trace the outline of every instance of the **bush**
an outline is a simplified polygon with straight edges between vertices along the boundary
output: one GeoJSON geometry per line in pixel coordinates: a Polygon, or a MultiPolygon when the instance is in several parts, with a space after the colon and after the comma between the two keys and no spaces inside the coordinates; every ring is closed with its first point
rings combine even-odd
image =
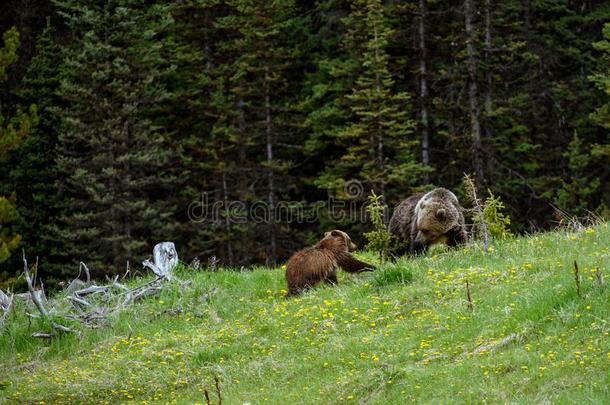
{"type": "Polygon", "coordinates": [[[372,190],[369,199],[369,203],[366,208],[367,211],[373,224],[373,230],[364,234],[367,241],[366,249],[378,252],[380,261],[382,263],[387,255],[394,236],[388,232],[384,219],[384,213],[386,208],[381,201],[382,196],[377,196],[372,190]]]}
{"type": "Polygon", "coordinates": [[[509,215],[502,212],[505,207],[500,198],[496,196],[488,189],[489,195],[484,204],[483,213],[484,219],[487,225],[490,237],[495,238],[503,238],[513,236],[509,229],[511,221],[509,215]]]}

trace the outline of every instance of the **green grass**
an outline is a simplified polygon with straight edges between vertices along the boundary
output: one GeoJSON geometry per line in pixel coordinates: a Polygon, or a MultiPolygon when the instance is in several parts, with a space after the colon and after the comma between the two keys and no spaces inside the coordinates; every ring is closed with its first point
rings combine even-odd
{"type": "MultiPolygon", "coordinates": [[[[151,402],[204,403],[203,390],[208,388],[214,401],[214,375],[219,377],[224,403],[278,404],[385,403],[610,403],[610,228],[607,223],[575,233],[562,231],[494,242],[489,254],[472,245],[458,250],[433,250],[428,256],[386,264],[377,271],[356,276],[341,273],[338,287],[322,286],[296,299],[286,299],[282,269],[257,268],[246,272],[180,272],[179,277],[193,279],[193,285],[182,289],[176,284],[111,319],[108,327],[84,331],[81,337],[65,335],[47,342],[30,338],[31,333],[45,328],[40,319],[29,325],[23,308],[18,306],[0,340],[0,402],[151,402]],[[572,261],[578,260],[581,276],[581,298],[576,293],[572,261]],[[465,285],[468,279],[475,308],[469,311],[465,285]],[[597,268],[605,275],[601,285],[594,273],[597,268]]],[[[377,255],[361,252],[362,257],[373,262],[377,255]]]]}

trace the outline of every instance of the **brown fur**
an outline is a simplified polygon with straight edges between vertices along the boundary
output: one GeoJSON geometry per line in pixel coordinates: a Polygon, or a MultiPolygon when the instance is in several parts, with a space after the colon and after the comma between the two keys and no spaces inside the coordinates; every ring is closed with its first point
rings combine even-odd
{"type": "Polygon", "coordinates": [[[357,248],[347,234],[339,230],[334,230],[326,233],[324,238],[315,245],[296,252],[287,262],[285,274],[289,295],[299,294],[321,282],[325,282],[329,284],[337,284],[336,268],[340,267],[347,272],[354,273],[370,270],[374,267],[358,260],[349,253],[357,248]]]}
{"type": "Polygon", "coordinates": [[[438,188],[426,193],[418,193],[404,200],[397,206],[387,229],[401,240],[409,244],[410,253],[422,253],[430,246],[436,243],[445,243],[450,246],[455,246],[466,241],[465,223],[461,207],[458,200],[452,192],[443,188],[438,188]]]}

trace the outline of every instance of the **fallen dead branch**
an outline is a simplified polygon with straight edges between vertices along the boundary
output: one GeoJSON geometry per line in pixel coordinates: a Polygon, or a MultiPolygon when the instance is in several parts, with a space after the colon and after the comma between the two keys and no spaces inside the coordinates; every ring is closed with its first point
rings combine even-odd
{"type": "Polygon", "coordinates": [[[51,339],[52,338],[56,335],[52,333],[40,332],[36,332],[31,335],[31,336],[37,338],[51,339]]]}
{"type": "MultiPolygon", "coordinates": [[[[40,294],[37,294],[37,290],[35,289],[33,280],[24,250],[22,250],[22,254],[24,266],[24,276],[33,302],[38,310],[44,318],[50,319],[50,314],[43,304],[41,297],[44,297],[44,291],[41,284],[40,294]]],[[[75,331],[68,327],[51,321],[51,328],[56,331],[74,333],[75,331]]],[[[34,333],[32,337],[43,337],[47,338],[49,334],[34,333]]],[[[37,258],[34,268],[37,273],[38,265],[38,260],[37,258]]]]}
{"type": "Polygon", "coordinates": [[[477,347],[477,348],[471,353],[475,355],[483,352],[490,352],[498,350],[504,347],[520,338],[520,335],[516,333],[513,333],[499,340],[477,347]]]}
{"type": "MultiPolygon", "coordinates": [[[[24,250],[22,250],[23,261],[24,267],[24,275],[32,300],[41,314],[45,317],[49,316],[48,312],[42,303],[40,296],[36,292],[27,261],[24,250]]],[[[37,271],[37,262],[35,267],[37,271]]]]}
{"type": "MultiPolygon", "coordinates": [[[[34,280],[24,252],[23,251],[24,275],[29,290],[28,299],[33,302],[43,318],[76,321],[89,328],[96,328],[105,323],[110,315],[123,310],[130,304],[143,298],[158,294],[164,287],[167,282],[172,280],[171,272],[179,260],[173,242],[164,242],[155,246],[154,253],[154,264],[147,260],[143,262],[144,267],[150,268],[158,277],[143,284],[130,288],[119,282],[119,275],[107,279],[107,284],[97,284],[91,280],[90,271],[84,262],[79,262],[79,272],[75,279],[71,281],[61,294],[65,294],[65,300],[53,300],[54,306],[50,310],[45,307],[46,300],[43,289],[36,290],[34,280]],[[79,279],[84,272],[86,282],[79,279]]],[[[72,332],[76,331],[62,324],[52,321],[51,326],[54,332],[36,332],[31,336],[46,339],[54,337],[57,333],[72,332]]],[[[182,288],[190,284],[190,279],[185,282],[177,280],[182,288]]],[[[4,308],[2,295],[0,295],[0,309],[4,308]]],[[[30,318],[37,318],[37,315],[29,314],[30,318]]],[[[37,270],[37,262],[33,269],[37,270]]],[[[6,315],[2,315],[2,322],[6,315]]]]}
{"type": "Polygon", "coordinates": [[[529,333],[528,330],[524,330],[518,333],[512,333],[502,338],[492,340],[486,343],[478,345],[473,351],[466,351],[458,358],[465,358],[486,353],[491,353],[499,351],[503,349],[507,346],[515,342],[521,341],[529,333]]]}
{"type": "MultiPolygon", "coordinates": [[[[32,295],[29,291],[26,293],[18,293],[14,294],[14,299],[18,301],[22,301],[28,303],[34,303],[32,299],[32,295]]],[[[44,303],[46,302],[46,298],[44,295],[42,290],[37,290],[36,289],[35,294],[40,301],[44,303]]]]}

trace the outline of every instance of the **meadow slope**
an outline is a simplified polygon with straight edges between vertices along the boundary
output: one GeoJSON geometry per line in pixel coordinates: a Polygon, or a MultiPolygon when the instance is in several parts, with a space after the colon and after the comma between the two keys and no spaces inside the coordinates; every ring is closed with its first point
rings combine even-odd
{"type": "MultiPolygon", "coordinates": [[[[204,389],[208,389],[215,404],[214,376],[218,376],[224,404],[320,404],[343,403],[544,403],[610,403],[610,228],[608,223],[574,232],[560,231],[494,242],[488,254],[473,246],[452,250],[437,249],[423,257],[386,264],[376,272],[353,276],[341,272],[338,287],[323,286],[295,299],[286,299],[282,269],[257,268],[251,271],[194,272],[182,267],[178,277],[194,280],[190,287],[169,286],[159,295],[144,300],[111,319],[107,327],[84,331],[82,336],[65,335],[46,342],[29,337],[32,332],[46,328],[42,320],[28,321],[23,307],[17,307],[0,337],[0,402],[71,402],[204,403],[204,389]],[[574,259],[579,263],[582,296],[578,297],[573,272],[574,259]],[[469,308],[464,284],[468,279],[474,306],[469,308]]],[[[360,252],[360,256],[373,262],[375,255],[360,252]]]]}

